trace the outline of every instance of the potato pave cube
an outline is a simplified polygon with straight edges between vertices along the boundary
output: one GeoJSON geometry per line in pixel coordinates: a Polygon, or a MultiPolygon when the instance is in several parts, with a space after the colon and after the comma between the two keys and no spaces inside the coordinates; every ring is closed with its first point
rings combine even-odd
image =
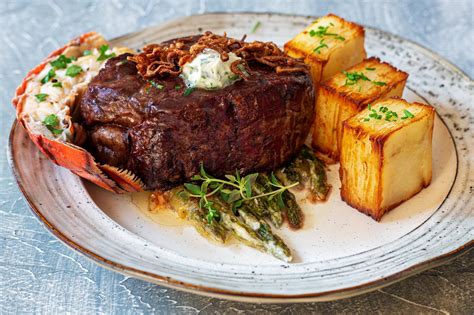
{"type": "Polygon", "coordinates": [[[344,122],[341,146],[340,164],[341,198],[351,206],[379,221],[385,213],[413,196],[430,184],[432,175],[432,136],[435,111],[433,107],[419,103],[409,103],[399,98],[392,98],[381,100],[344,122]]]}
{"type": "Polygon", "coordinates": [[[311,25],[284,45],[285,52],[290,56],[296,58],[304,58],[305,63],[310,66],[311,72],[315,85],[327,79],[333,75],[362,61],[366,56],[364,45],[364,30],[362,26],[347,21],[333,14],[330,14],[318,19],[311,25]]]}
{"type": "Polygon", "coordinates": [[[342,134],[342,122],[355,115],[369,104],[377,100],[396,96],[401,97],[409,74],[399,70],[387,63],[381,62],[378,58],[372,57],[348,69],[335,75],[320,85],[318,92],[318,98],[316,102],[316,113],[312,139],[313,146],[323,153],[328,154],[333,160],[338,160],[340,141],[342,134]]]}

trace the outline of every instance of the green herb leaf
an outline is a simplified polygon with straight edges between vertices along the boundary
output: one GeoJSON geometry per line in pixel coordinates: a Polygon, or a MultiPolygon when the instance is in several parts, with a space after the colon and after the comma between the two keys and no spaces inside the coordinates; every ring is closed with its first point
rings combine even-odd
{"type": "Polygon", "coordinates": [[[187,88],[183,94],[184,96],[188,96],[197,88],[191,87],[193,88],[187,88]]]}
{"type": "Polygon", "coordinates": [[[404,112],[404,116],[400,118],[404,120],[405,119],[411,118],[415,117],[412,113],[405,109],[402,111],[404,112]]]}
{"type": "Polygon", "coordinates": [[[224,176],[232,182],[235,182],[236,181],[236,177],[232,175],[226,175],[224,176]]]}
{"type": "Polygon", "coordinates": [[[51,62],[50,63],[52,67],[56,70],[60,69],[64,69],[66,68],[68,63],[72,62],[72,59],[65,56],[61,54],[57,59],[51,62]]]}
{"type": "Polygon", "coordinates": [[[88,56],[92,54],[92,51],[90,50],[86,50],[83,52],[83,56],[88,56]]]}
{"type": "Polygon", "coordinates": [[[238,200],[233,203],[232,204],[232,210],[235,214],[237,211],[237,209],[241,207],[243,203],[243,200],[241,199],[239,200],[238,200]]]}
{"type": "Polygon", "coordinates": [[[184,190],[181,191],[177,193],[178,197],[182,199],[183,200],[188,200],[189,198],[190,197],[188,192],[184,190]]]}
{"type": "Polygon", "coordinates": [[[154,87],[160,90],[164,89],[164,85],[158,83],[152,80],[148,80],[148,84],[149,83],[154,87]]]}
{"type": "Polygon", "coordinates": [[[250,34],[251,32],[252,34],[256,32],[261,25],[261,22],[259,21],[257,21],[251,30],[250,34]]]}
{"type": "Polygon", "coordinates": [[[108,54],[106,53],[109,49],[109,46],[107,45],[102,45],[99,49],[99,56],[97,59],[97,61],[101,61],[106,60],[108,59],[116,56],[115,53],[108,54]]]}
{"type": "Polygon", "coordinates": [[[68,67],[65,74],[67,75],[65,76],[75,77],[80,73],[83,71],[81,67],[77,65],[72,65],[68,67]]]}
{"type": "Polygon", "coordinates": [[[228,202],[231,203],[236,201],[240,199],[241,199],[241,197],[240,190],[232,190],[229,195],[228,202]]]}
{"type": "Polygon", "coordinates": [[[43,121],[43,125],[48,126],[54,127],[58,127],[59,125],[59,118],[54,114],[49,114],[51,115],[46,116],[44,120],[43,121]]]}
{"type": "Polygon", "coordinates": [[[43,93],[38,93],[40,94],[36,94],[35,97],[38,102],[42,102],[46,100],[46,98],[50,95],[43,93]]]}
{"type": "Polygon", "coordinates": [[[383,86],[387,85],[387,83],[379,81],[372,81],[373,84],[379,86],[383,86]]]}
{"type": "Polygon", "coordinates": [[[218,212],[215,208],[212,207],[212,203],[210,201],[207,205],[206,203],[206,208],[208,208],[208,213],[206,216],[207,219],[209,224],[211,224],[213,220],[217,220],[221,217],[220,216],[218,212]]]}
{"type": "Polygon", "coordinates": [[[179,85],[175,85],[174,89],[175,87],[175,90],[177,90],[181,89],[181,86],[179,85]]]}
{"type": "Polygon", "coordinates": [[[360,72],[351,72],[343,71],[346,77],[346,80],[344,86],[352,85],[356,84],[359,80],[367,81],[371,81],[370,80],[364,73],[360,72]]]}
{"type": "Polygon", "coordinates": [[[58,126],[59,128],[59,119],[55,114],[51,114],[47,116],[46,116],[42,123],[43,123],[43,125],[47,127],[53,134],[58,135],[62,133],[62,130],[57,128],[58,126]]]}
{"type": "Polygon", "coordinates": [[[282,196],[282,193],[278,193],[280,194],[277,194],[277,203],[280,209],[282,209],[286,207],[285,203],[282,196]]]}
{"type": "Polygon", "coordinates": [[[328,45],[324,43],[324,39],[323,38],[320,42],[319,46],[316,47],[313,51],[317,53],[318,54],[320,54],[320,50],[323,48],[328,48],[328,45]]]}
{"type": "Polygon", "coordinates": [[[54,87],[62,88],[63,87],[61,82],[57,81],[58,82],[55,82],[51,85],[54,87]]]}
{"type": "Polygon", "coordinates": [[[200,187],[194,184],[189,183],[185,183],[184,185],[186,189],[190,192],[191,192],[191,194],[200,196],[202,195],[200,187]]]}
{"type": "Polygon", "coordinates": [[[377,68],[372,68],[366,67],[365,69],[368,71],[375,71],[376,69],[377,68]]]}
{"type": "Polygon", "coordinates": [[[44,84],[50,81],[52,78],[56,76],[56,74],[54,69],[50,69],[45,77],[41,79],[41,83],[44,84]]]}

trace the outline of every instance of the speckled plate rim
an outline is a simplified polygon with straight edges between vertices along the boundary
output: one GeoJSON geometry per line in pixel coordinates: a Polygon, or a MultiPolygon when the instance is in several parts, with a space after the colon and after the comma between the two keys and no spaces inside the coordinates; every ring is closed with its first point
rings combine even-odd
{"type": "MultiPolygon", "coordinates": [[[[176,289],[208,296],[251,302],[295,302],[326,301],[350,297],[372,291],[389,285],[426,270],[443,264],[469,251],[474,246],[474,239],[451,251],[433,258],[411,266],[407,268],[382,279],[347,288],[310,294],[289,295],[254,293],[223,290],[209,287],[191,284],[126,266],[104,258],[98,254],[90,251],[69,238],[46,219],[25,188],[17,170],[16,162],[13,160],[12,141],[18,123],[15,119],[12,125],[7,150],[8,161],[18,185],[29,206],[43,225],[65,245],[87,257],[105,268],[148,281],[176,289]]],[[[438,54],[416,43],[385,31],[380,31],[410,44],[415,48],[422,51],[447,68],[472,82],[471,78],[461,70],[438,54]]],[[[202,15],[210,15],[227,14],[231,15],[248,14],[257,15],[284,16],[290,18],[295,17],[315,18],[310,16],[273,13],[248,13],[244,12],[234,13],[225,13],[215,12],[202,15]]],[[[189,16],[169,21],[159,26],[164,26],[189,17],[189,16]]],[[[112,39],[112,41],[127,37],[140,32],[138,31],[112,39]]],[[[377,30],[374,28],[366,27],[366,29],[377,30]]]]}

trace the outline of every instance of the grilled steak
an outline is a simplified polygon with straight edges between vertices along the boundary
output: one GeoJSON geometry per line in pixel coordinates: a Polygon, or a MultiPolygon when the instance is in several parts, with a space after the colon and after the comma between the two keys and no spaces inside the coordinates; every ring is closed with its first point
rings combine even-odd
{"type": "Polygon", "coordinates": [[[79,109],[83,124],[88,133],[88,148],[100,162],[130,170],[140,177],[148,189],[167,190],[188,180],[199,171],[200,162],[213,175],[220,176],[240,170],[243,174],[258,171],[271,170],[290,160],[300,149],[306,138],[313,120],[314,90],[309,72],[287,73],[278,73],[269,67],[258,63],[249,62],[250,76],[245,80],[240,80],[225,88],[217,90],[204,90],[198,89],[186,96],[184,82],[176,75],[154,80],[152,84],[137,73],[136,65],[125,54],[111,59],[89,85],[79,104],[79,109]]]}

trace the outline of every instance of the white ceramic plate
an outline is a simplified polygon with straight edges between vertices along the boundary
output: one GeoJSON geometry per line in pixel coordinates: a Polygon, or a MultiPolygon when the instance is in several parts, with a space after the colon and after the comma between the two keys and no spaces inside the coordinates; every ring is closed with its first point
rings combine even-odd
{"type": "MultiPolygon", "coordinates": [[[[404,97],[408,100],[430,103],[437,109],[433,140],[433,181],[429,187],[388,214],[378,223],[343,203],[339,195],[338,164],[330,168],[329,179],[333,189],[328,202],[316,205],[302,203],[306,219],[304,228],[296,233],[285,227],[278,231],[293,251],[295,262],[288,265],[272,257],[235,243],[225,246],[217,246],[206,241],[190,226],[173,223],[162,216],[163,224],[158,224],[135,206],[143,201],[143,195],[116,195],[84,182],[67,170],[56,166],[41,154],[18,125],[13,125],[10,138],[10,162],[19,185],[32,209],[51,231],[68,245],[105,266],[123,273],[161,284],[198,293],[240,300],[263,301],[286,301],[329,300],[358,294],[381,287],[438,264],[469,249],[473,243],[473,208],[472,189],[474,177],[472,167],[473,156],[472,117],[473,82],[453,66],[436,55],[417,45],[385,32],[366,28],[366,46],[369,56],[377,56],[410,74],[404,97]]],[[[113,43],[140,49],[145,44],[210,30],[219,33],[226,31],[231,37],[239,37],[248,32],[258,20],[262,25],[249,39],[272,41],[282,44],[299,32],[314,19],[309,17],[267,14],[213,14],[188,17],[115,39],[113,43]]]]}

